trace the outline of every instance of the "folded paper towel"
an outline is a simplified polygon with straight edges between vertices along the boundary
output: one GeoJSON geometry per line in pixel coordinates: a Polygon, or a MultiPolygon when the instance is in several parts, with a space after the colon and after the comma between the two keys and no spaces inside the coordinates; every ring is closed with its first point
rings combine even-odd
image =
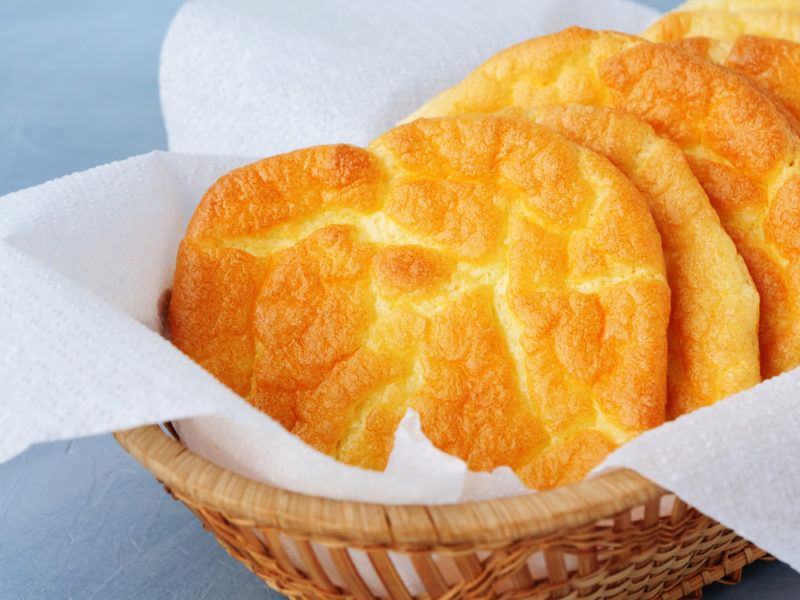
{"type": "Polygon", "coordinates": [[[507,467],[489,474],[470,473],[462,461],[436,449],[420,431],[418,418],[412,412],[405,418],[388,468],[384,474],[350,467],[312,449],[268,417],[252,408],[160,336],[159,299],[171,283],[177,245],[200,196],[217,177],[242,163],[243,159],[154,153],[97,168],[4,197],[0,204],[0,336],[3,340],[0,389],[4,404],[0,417],[0,460],[6,460],[32,443],[98,433],[191,416],[205,415],[177,425],[190,446],[201,454],[243,474],[294,491],[337,498],[393,503],[448,503],[501,495],[516,495],[527,491],[507,467]]]}
{"type": "MultiPolygon", "coordinates": [[[[446,502],[522,493],[515,476],[503,468],[492,474],[470,474],[461,461],[437,451],[422,435],[412,412],[405,420],[387,473],[371,473],[343,465],[307,447],[222,386],[158,335],[158,301],[171,279],[176,246],[200,194],[218,176],[246,159],[156,153],[99,168],[0,199],[0,388],[4,410],[0,414],[0,461],[34,443],[198,415],[178,425],[193,448],[238,471],[295,491],[384,502],[446,502]]],[[[638,31],[656,16],[650,9],[622,1],[503,0],[490,6],[477,0],[385,5],[362,0],[315,4],[314,16],[301,15],[293,2],[194,0],[181,9],[165,42],[161,75],[164,112],[172,150],[258,156],[320,142],[367,142],[438,90],[459,79],[485,57],[512,42],[573,24],[638,31]]],[[[800,373],[793,372],[646,434],[609,457],[605,466],[630,466],[799,569],[800,508],[800,410],[795,406],[800,373]]]]}

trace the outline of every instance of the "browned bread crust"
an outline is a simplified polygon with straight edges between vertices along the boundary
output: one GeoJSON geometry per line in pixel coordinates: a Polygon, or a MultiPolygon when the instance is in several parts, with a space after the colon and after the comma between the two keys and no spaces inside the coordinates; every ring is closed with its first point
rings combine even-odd
{"type": "Polygon", "coordinates": [[[169,320],[173,342],[222,381],[318,449],[350,463],[378,469],[385,465],[399,419],[409,406],[420,412],[424,431],[437,446],[464,459],[477,471],[510,464],[529,486],[542,489],[581,478],[614,447],[664,420],[669,298],[659,237],[642,195],[609,161],[526,119],[505,115],[422,120],[390,130],[366,150],[350,146],[320,146],[266,159],[225,175],[209,190],[198,207],[179,250],[169,320]]]}
{"type": "Polygon", "coordinates": [[[624,34],[572,28],[559,33],[534,39],[510,48],[489,59],[459,84],[436,97],[411,117],[490,112],[513,106],[524,108],[553,104],[574,103],[621,108],[648,122],[657,133],[678,143],[747,265],[761,297],[760,332],[761,375],[768,377],[800,365],[800,140],[784,110],[756,89],[746,78],[670,45],[655,44],[624,34]]]}
{"type": "Polygon", "coordinates": [[[745,10],[737,12],[717,11],[702,11],[673,13],[666,15],[647,30],[643,36],[654,41],[675,43],[702,57],[745,75],[764,92],[772,96],[785,106],[794,119],[800,119],[800,13],[771,10],[745,10]]]}
{"type": "Polygon", "coordinates": [[[673,294],[668,338],[669,356],[667,417],[673,418],[759,383],[758,336],[759,298],[746,267],[678,147],[668,140],[658,136],[648,124],[629,113],[616,109],[578,105],[538,107],[529,114],[530,118],[557,131],[569,139],[609,158],[639,189],[647,201],[661,236],[668,281],[673,294]]]}

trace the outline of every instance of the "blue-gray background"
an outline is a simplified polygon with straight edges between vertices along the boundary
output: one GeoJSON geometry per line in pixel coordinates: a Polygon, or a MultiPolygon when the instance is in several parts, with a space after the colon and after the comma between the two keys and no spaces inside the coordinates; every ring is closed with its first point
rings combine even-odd
{"type": "MultiPolygon", "coordinates": [[[[169,498],[148,473],[131,460],[107,435],[73,441],[36,446],[0,468],[0,599],[149,600],[174,599],[280,598],[241,565],[227,556],[187,510],[169,498]]],[[[159,45],[180,0],[0,0],[0,194],[43,182],[48,179],[167,145],[159,109],[157,78],[159,45]]],[[[705,597],[715,600],[800,598],[800,576],[781,564],[760,563],[747,569],[743,583],[734,587],[712,586],[705,597]]],[[[667,10],[677,4],[669,0],[645,0],[652,6],[667,10]]]]}

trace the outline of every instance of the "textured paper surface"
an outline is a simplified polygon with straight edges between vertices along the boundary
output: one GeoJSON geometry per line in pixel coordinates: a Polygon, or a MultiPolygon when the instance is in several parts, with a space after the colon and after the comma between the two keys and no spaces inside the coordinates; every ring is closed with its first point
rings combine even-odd
{"type": "Polygon", "coordinates": [[[188,2],[176,17],[166,37],[162,53],[161,99],[171,151],[264,156],[317,144],[348,143],[363,145],[407,116],[437,92],[457,82],[495,52],[526,39],[576,25],[637,33],[657,18],[658,11],[626,0],[414,0],[398,2],[367,0],[196,0],[188,2]]]}
{"type": "MultiPolygon", "coordinates": [[[[0,461],[32,443],[199,415],[178,425],[192,447],[239,471],[286,488],[336,497],[389,502],[446,502],[522,493],[519,483],[506,468],[492,474],[469,474],[461,461],[437,451],[421,434],[415,414],[406,415],[388,473],[370,473],[342,465],[302,444],[215,381],[158,335],[158,299],[171,280],[176,244],[200,195],[219,175],[248,159],[156,153],[95,169],[0,199],[0,391],[2,395],[0,461]]],[[[364,144],[440,89],[456,81],[488,55],[510,43],[571,24],[638,31],[656,15],[649,9],[620,1],[501,1],[496,3],[450,0],[435,3],[311,2],[197,0],[183,7],[167,37],[162,61],[162,100],[172,150],[222,155],[259,156],[315,143],[350,142],[364,144]]],[[[794,566],[800,568],[800,513],[800,417],[797,408],[800,373],[794,372],[644,435],[610,457],[605,466],[631,466],[794,566]]]]}
{"type": "Polygon", "coordinates": [[[597,471],[616,466],[630,467],[675,493],[688,503],[727,526],[794,568],[800,571],[800,370],[796,370],[765,382],[754,388],[668,423],[637,438],[612,454],[597,471]]]}

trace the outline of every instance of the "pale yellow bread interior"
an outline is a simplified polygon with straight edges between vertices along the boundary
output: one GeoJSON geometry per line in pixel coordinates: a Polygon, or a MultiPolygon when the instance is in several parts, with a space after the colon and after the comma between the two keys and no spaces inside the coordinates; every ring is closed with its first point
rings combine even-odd
{"type": "Polygon", "coordinates": [[[523,117],[479,116],[422,120],[390,130],[365,149],[345,145],[319,146],[269,158],[226,174],[205,194],[180,245],[168,320],[173,342],[222,381],[314,447],[351,464],[383,469],[400,419],[409,407],[419,411],[424,431],[439,448],[462,458],[476,471],[509,464],[530,487],[543,489],[580,479],[613,448],[663,421],[665,415],[669,294],[659,236],[643,196],[608,160],[523,117]]]}

